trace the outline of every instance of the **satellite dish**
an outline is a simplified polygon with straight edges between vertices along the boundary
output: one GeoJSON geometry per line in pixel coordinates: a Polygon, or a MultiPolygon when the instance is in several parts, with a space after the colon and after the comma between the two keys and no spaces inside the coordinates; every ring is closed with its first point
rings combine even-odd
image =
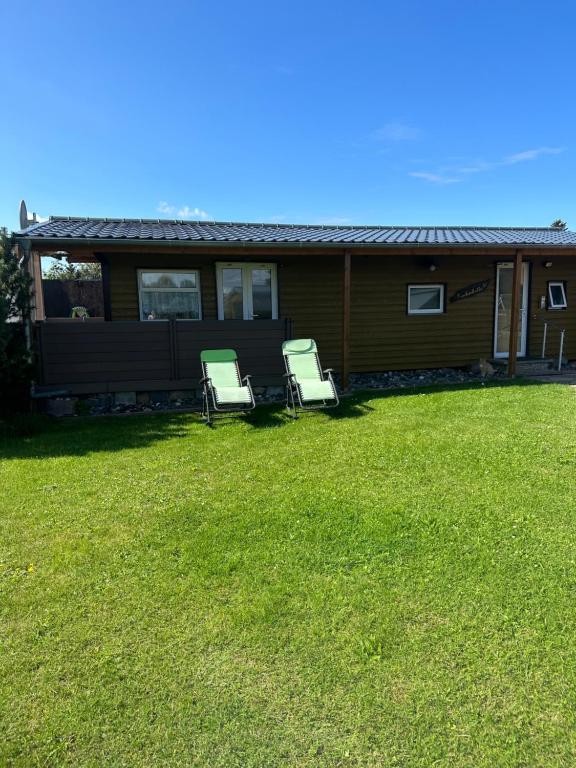
{"type": "Polygon", "coordinates": [[[21,200],[19,210],[19,214],[20,228],[25,229],[28,225],[28,216],[26,204],[24,200],[21,200]]]}

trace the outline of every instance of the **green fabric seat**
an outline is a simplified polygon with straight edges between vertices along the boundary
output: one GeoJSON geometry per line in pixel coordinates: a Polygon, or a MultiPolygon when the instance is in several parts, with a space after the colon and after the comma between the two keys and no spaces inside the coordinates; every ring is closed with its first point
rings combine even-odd
{"type": "Polygon", "coordinates": [[[216,400],[218,404],[223,404],[244,403],[248,404],[252,402],[252,397],[249,389],[245,386],[235,386],[231,387],[218,387],[215,391],[216,400]]]}
{"type": "Polygon", "coordinates": [[[286,340],[283,344],[283,353],[287,372],[290,376],[288,393],[290,396],[290,387],[296,387],[296,391],[291,394],[293,400],[295,394],[298,398],[302,408],[307,403],[329,403],[338,404],[338,396],[330,373],[325,377],[321,368],[315,341],[311,339],[286,340]]]}
{"type": "Polygon", "coordinates": [[[253,408],[255,404],[248,376],[244,379],[245,385],[240,376],[236,352],[232,349],[217,349],[201,351],[201,361],[205,379],[204,386],[204,404],[203,409],[207,422],[210,423],[210,407],[209,398],[213,401],[212,405],[215,410],[244,410],[253,408]]]}
{"type": "Polygon", "coordinates": [[[307,379],[304,379],[297,382],[297,385],[300,391],[302,401],[316,401],[333,400],[335,397],[335,393],[333,385],[330,380],[319,381],[307,379]]]}
{"type": "Polygon", "coordinates": [[[206,375],[211,379],[212,384],[215,388],[226,387],[240,387],[240,382],[236,362],[212,362],[205,364],[206,375]]]}

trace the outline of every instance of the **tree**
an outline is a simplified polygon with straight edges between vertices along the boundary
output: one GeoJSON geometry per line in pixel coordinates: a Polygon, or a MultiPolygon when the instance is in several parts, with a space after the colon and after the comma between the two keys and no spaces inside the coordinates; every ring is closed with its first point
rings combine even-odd
{"type": "Polygon", "coordinates": [[[33,363],[26,334],[31,312],[31,278],[27,271],[21,267],[14,245],[5,228],[0,228],[0,415],[6,415],[25,409],[28,401],[30,383],[33,373],[33,363]]]}
{"type": "Polygon", "coordinates": [[[560,218],[555,220],[550,224],[551,228],[562,230],[566,230],[567,228],[567,223],[561,219],[560,218]]]}
{"type": "Polygon", "coordinates": [[[100,264],[94,263],[84,263],[74,264],[67,262],[57,261],[53,261],[47,270],[43,272],[43,279],[50,280],[101,280],[101,269],[100,264]]]}

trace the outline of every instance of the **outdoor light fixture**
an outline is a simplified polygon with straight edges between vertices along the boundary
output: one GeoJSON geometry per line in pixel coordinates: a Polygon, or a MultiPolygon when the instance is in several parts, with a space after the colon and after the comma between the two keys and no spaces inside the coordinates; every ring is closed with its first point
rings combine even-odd
{"type": "Polygon", "coordinates": [[[545,261],[543,264],[544,268],[548,269],[552,267],[552,261],[545,261]]]}
{"type": "Polygon", "coordinates": [[[432,263],[429,266],[429,270],[430,272],[434,272],[438,269],[437,268],[436,264],[432,263]]]}

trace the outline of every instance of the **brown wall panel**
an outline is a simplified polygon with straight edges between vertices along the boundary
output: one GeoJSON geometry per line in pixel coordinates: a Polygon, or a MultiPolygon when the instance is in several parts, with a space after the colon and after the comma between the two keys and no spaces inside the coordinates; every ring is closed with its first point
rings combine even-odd
{"type": "Polygon", "coordinates": [[[495,271],[494,261],[491,257],[467,255],[458,257],[437,256],[433,259],[416,257],[354,257],[352,265],[351,366],[352,371],[368,371],[465,365],[480,357],[489,358],[492,354],[495,271]],[[409,284],[440,284],[445,286],[445,313],[437,315],[407,315],[407,289],[409,284]],[[483,293],[452,303],[449,298],[459,290],[482,280],[489,280],[488,288],[483,293]],[[432,263],[437,267],[435,271],[429,271],[432,263]]]}
{"type": "Polygon", "coordinates": [[[546,356],[556,356],[559,351],[560,329],[566,329],[564,353],[570,359],[576,358],[576,259],[564,257],[550,257],[545,259],[533,259],[531,274],[531,294],[529,320],[529,354],[533,356],[541,356],[544,322],[549,324],[547,336],[546,356]],[[547,285],[549,281],[564,281],[566,285],[568,308],[564,310],[540,309],[540,297],[544,296],[547,302],[547,285]],[[549,268],[543,267],[545,261],[550,261],[553,265],[549,268]]]}
{"type": "MultiPolygon", "coordinates": [[[[354,254],[352,258],[351,319],[351,371],[369,371],[467,365],[476,359],[492,357],[497,262],[512,260],[512,252],[466,250],[448,253],[399,251],[393,252],[354,254]],[[407,285],[413,283],[444,283],[446,293],[446,311],[443,315],[411,316],[407,314],[407,285]],[[481,280],[489,280],[487,291],[451,304],[449,299],[457,291],[481,280]],[[438,268],[433,272],[429,269],[431,262],[438,268]]],[[[203,314],[205,320],[217,319],[214,263],[221,260],[270,261],[278,264],[279,301],[280,317],[292,319],[292,337],[312,337],[317,340],[323,365],[339,369],[341,360],[343,258],[343,249],[328,251],[301,249],[290,253],[261,249],[251,255],[245,248],[223,253],[140,253],[132,251],[109,255],[111,267],[112,320],[138,320],[137,268],[195,268],[200,270],[203,314]]],[[[542,255],[529,252],[525,258],[531,263],[531,282],[529,316],[529,355],[540,354],[544,319],[565,328],[568,357],[576,357],[576,256],[569,253],[542,255]],[[539,296],[545,294],[547,280],[567,280],[569,308],[566,312],[539,310],[539,296]],[[545,259],[553,262],[551,269],[543,269],[545,259]]],[[[549,328],[549,353],[557,352],[559,332],[549,328]]],[[[246,323],[248,333],[252,324],[246,323]]]]}

